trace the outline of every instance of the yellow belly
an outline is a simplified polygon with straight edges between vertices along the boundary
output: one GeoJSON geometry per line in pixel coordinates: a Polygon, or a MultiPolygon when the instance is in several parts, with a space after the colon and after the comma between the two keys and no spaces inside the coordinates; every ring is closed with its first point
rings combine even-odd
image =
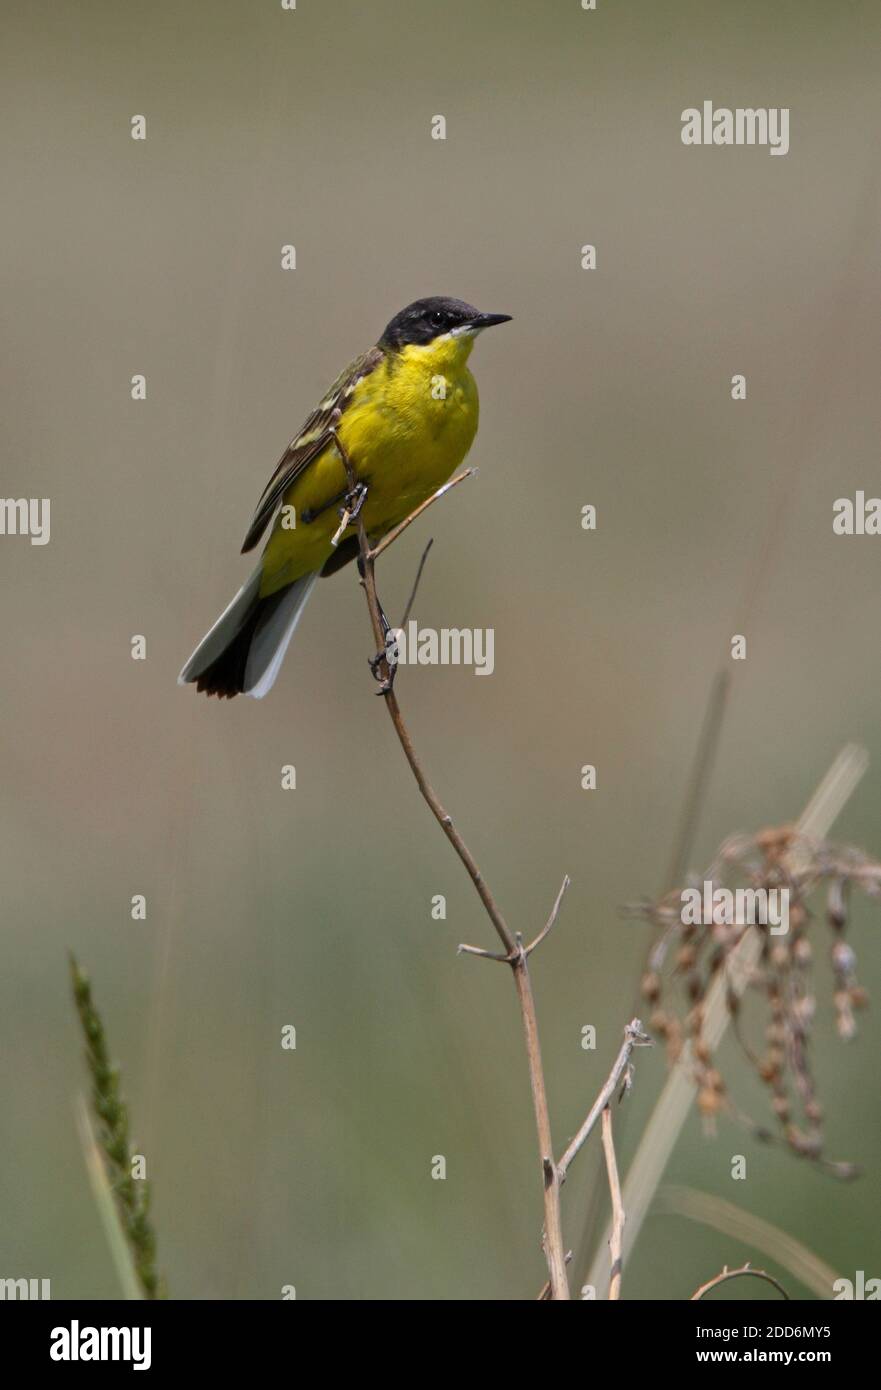
{"type": "MultiPolygon", "coordinates": [[[[337,432],[359,478],[369,489],[362,515],[369,535],[380,538],[434,492],[459,466],[472,444],[478,425],[478,387],[466,364],[471,341],[446,339],[425,347],[410,346],[384,362],[357,385],[342,416],[337,432]]],[[[333,552],[331,540],[339,524],[339,504],[332,501],[347,488],[346,472],[335,447],[326,449],[285,493],[283,507],[295,509],[296,528],[284,524],[291,511],[281,511],[264,552],[261,595],[266,596],[309,573],[319,570],[333,552]],[[303,518],[319,512],[311,522],[303,518]]]]}

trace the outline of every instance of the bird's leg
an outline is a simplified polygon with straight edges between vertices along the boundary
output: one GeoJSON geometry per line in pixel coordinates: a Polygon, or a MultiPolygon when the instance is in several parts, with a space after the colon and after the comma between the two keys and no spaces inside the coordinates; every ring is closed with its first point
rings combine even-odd
{"type": "MultiPolygon", "coordinates": [[[[332,417],[331,434],[345,469],[349,486],[340,514],[341,518],[340,526],[332,539],[335,548],[346,530],[358,517],[367,499],[368,493],[368,483],[357,481],[354,466],[336,430],[341,415],[338,409],[332,417]]],[[[397,667],[396,659],[389,652],[396,652],[395,644],[388,641],[392,629],[374,587],[374,594],[383,640],[383,648],[368,660],[371,672],[375,679],[381,683],[380,696],[391,692],[397,667]],[[379,668],[385,663],[387,675],[383,676],[379,668]]],[[[359,552],[357,560],[359,574],[363,583],[366,577],[364,555],[359,552]]]]}
{"type": "MultiPolygon", "coordinates": [[[[393,630],[382,606],[378,594],[376,599],[383,638],[384,647],[368,660],[371,672],[375,680],[381,683],[381,689],[376,693],[383,696],[392,689],[397,668],[396,651],[396,643],[388,641],[393,630]],[[388,676],[384,677],[379,670],[383,663],[387,665],[388,676]]],[[[364,566],[363,559],[360,554],[357,558],[358,571],[363,581],[364,578],[364,566]]]]}
{"type": "Polygon", "coordinates": [[[332,415],[330,433],[344,466],[349,486],[343,496],[343,505],[339,512],[340,524],[330,542],[335,549],[348,528],[358,517],[366,501],[368,493],[368,483],[357,481],[354,466],[337,432],[336,427],[342,414],[337,408],[332,415]]]}

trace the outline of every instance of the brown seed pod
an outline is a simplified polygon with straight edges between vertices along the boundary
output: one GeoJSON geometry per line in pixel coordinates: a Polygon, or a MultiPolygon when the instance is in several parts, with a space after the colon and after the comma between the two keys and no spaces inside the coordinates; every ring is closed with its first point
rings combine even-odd
{"type": "Polygon", "coordinates": [[[660,977],[656,971],[648,971],[642,976],[641,987],[642,997],[651,1003],[656,1002],[660,996],[661,992],[661,982],[660,977]]]}

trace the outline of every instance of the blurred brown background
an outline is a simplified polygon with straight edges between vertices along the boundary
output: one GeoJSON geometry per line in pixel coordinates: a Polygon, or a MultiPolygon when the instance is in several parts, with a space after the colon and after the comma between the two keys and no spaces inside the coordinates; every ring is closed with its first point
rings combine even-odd
{"type": "MultiPolygon", "coordinates": [[[[442,292],[515,316],[474,350],[483,424],[470,460],[481,468],[382,562],[382,590],[393,613],[404,601],[424,540],[436,537],[415,613],[421,624],[494,627],[497,671],[487,680],[460,668],[405,669],[398,688],[419,750],[514,926],[528,934],[543,922],[565,870],[574,880],[563,918],[533,970],[557,1146],[577,1127],[618,1046],[647,938],[617,907],[661,887],[709,684],[735,630],[749,637],[691,863],[700,870],[724,834],[795,818],[844,740],[864,741],[874,762],[835,834],[881,854],[877,540],[832,535],[833,499],[878,488],[878,6],[870,3],[612,4],[384,0],[249,4],[91,3],[45,9],[3,3],[3,495],[52,498],[52,543],[0,538],[0,618],[3,636],[0,1275],[51,1277],[53,1296],[116,1296],[116,1280],[88,1188],[71,1109],[85,1078],[65,970],[70,947],[92,974],[154,1185],[161,1263],[177,1298],[274,1298],[291,1282],[302,1299],[533,1297],[544,1277],[533,1120],[515,995],[502,971],[454,955],[459,940],[494,945],[469,884],[421,803],[367,675],[368,621],[352,571],[317,591],[271,697],[218,706],[174,684],[182,661],[249,571],[237,551],[253,506],[283,446],[335,374],[412,297],[442,292]],[[702,103],[791,108],[791,150],[683,148],[680,112],[702,103]],[[598,791],[580,791],[580,767],[598,765],[598,791]],[[148,921],[129,919],[133,893],[148,895],[148,921]],[[747,374],[748,400],[730,401],[732,373],[747,374]],[[281,245],[296,244],[298,270],[279,270],[281,245]],[[597,244],[598,270],[580,270],[583,243],[597,244]],[[598,507],[597,534],[579,528],[586,502],[598,507]],[[129,139],[134,113],[148,117],[146,143],[129,139]],[[280,790],[283,763],[297,765],[297,791],[280,790]],[[129,399],[135,372],[147,374],[147,401],[129,399]],[[586,1023],[600,1030],[595,1054],[579,1046],[586,1023]],[[447,1181],[430,1180],[433,1154],[447,1156],[447,1181]],[[147,662],[128,655],[135,633],[147,635],[147,662]],[[295,1054],[278,1045],[285,1023],[298,1028],[295,1054]],[[429,138],[434,114],[447,116],[446,142],[429,138]],[[437,893],[449,901],[445,923],[429,916],[437,893]]],[[[845,1187],[725,1123],[711,1141],[692,1118],[667,1174],[776,1221],[846,1275],[879,1275],[877,1012],[851,1046],[838,1044],[823,965],[817,1067],[833,1153],[865,1165],[862,1182],[845,1187]],[[748,1154],[749,1181],[729,1180],[735,1152],[748,1154]]],[[[651,1216],[625,1277],[626,1297],[675,1298],[755,1251],[671,1216],[651,1216]]],[[[664,1079],[663,1057],[640,1056],[625,1158],[664,1079]]],[[[860,906],[852,938],[869,988],[881,981],[878,913],[860,906]]],[[[564,1192],[568,1244],[578,1243],[593,1174],[575,1168],[564,1192]]],[[[765,1101],[729,1048],[730,1074],[759,1115],[765,1101]]]]}

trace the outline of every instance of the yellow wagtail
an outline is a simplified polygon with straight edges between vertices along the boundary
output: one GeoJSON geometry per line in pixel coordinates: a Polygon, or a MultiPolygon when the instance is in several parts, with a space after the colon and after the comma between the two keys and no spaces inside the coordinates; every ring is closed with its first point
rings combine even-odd
{"type": "Polygon", "coordinates": [[[195,650],[180,674],[179,683],[196,683],[198,691],[230,698],[242,692],[260,699],[272,687],[303,608],[318,576],[334,573],[358,554],[358,541],[354,522],[338,538],[340,505],[349,497],[349,483],[336,435],[350,461],[358,484],[365,489],[362,517],[370,539],[379,540],[447,480],[469,451],[478,427],[478,391],[467,364],[475,336],[485,328],[510,320],[510,315],[482,313],[460,300],[435,296],[414,302],[392,318],[376,345],[358,358],[343,372],[286,449],[262,495],[242,547],[243,554],[254,547],[277,511],[277,517],[257,568],[195,650]]]}

